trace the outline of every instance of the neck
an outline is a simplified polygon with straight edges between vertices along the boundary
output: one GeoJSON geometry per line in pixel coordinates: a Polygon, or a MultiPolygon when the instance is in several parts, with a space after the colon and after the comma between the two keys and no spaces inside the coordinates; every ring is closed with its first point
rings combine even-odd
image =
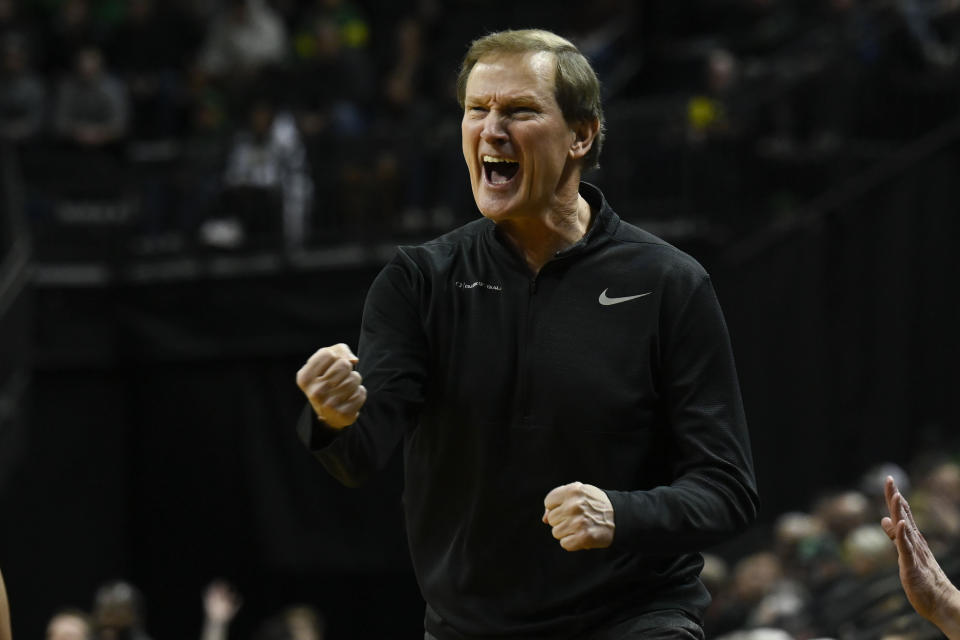
{"type": "Polygon", "coordinates": [[[592,217],[591,206],[576,192],[573,199],[558,206],[552,207],[541,216],[505,221],[499,225],[510,242],[522,255],[531,271],[535,274],[558,252],[578,242],[586,233],[589,228],[592,217]]]}

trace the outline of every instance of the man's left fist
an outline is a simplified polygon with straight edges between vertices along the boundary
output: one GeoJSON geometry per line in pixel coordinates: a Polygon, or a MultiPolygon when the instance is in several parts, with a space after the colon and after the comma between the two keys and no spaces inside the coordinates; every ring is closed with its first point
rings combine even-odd
{"type": "Polygon", "coordinates": [[[542,519],[544,523],[552,526],[552,534],[566,551],[571,551],[609,547],[613,541],[615,528],[614,511],[611,503],[605,492],[595,486],[575,482],[552,489],[544,499],[545,511],[542,519]]]}

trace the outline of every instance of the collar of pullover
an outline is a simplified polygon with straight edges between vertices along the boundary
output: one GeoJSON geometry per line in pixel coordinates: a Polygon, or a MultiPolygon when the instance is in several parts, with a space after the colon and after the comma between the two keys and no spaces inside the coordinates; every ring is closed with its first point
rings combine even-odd
{"type": "MultiPolygon", "coordinates": [[[[589,204],[593,213],[594,217],[585,235],[574,244],[554,254],[554,259],[565,258],[582,253],[601,244],[615,231],[620,219],[607,202],[601,191],[595,186],[586,182],[581,182],[579,192],[589,204]]],[[[489,222],[489,232],[496,242],[514,258],[518,258],[515,251],[501,234],[497,232],[495,223],[489,222]]]]}

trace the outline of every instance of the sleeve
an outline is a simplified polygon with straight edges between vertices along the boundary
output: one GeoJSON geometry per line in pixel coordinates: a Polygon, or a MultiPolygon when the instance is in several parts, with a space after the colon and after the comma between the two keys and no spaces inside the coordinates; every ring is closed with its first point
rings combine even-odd
{"type": "Polygon", "coordinates": [[[727,328],[709,277],[703,273],[689,295],[677,303],[676,312],[665,305],[661,364],[667,426],[671,433],[676,459],[670,484],[643,491],[606,491],[614,509],[616,529],[614,543],[615,547],[661,553],[680,553],[697,551],[723,540],[748,526],[756,517],[759,501],[754,474],[749,437],[727,328]]]}
{"type": "Polygon", "coordinates": [[[358,368],[368,392],[367,399],[356,422],[340,431],[328,427],[317,418],[308,404],[298,425],[298,435],[330,473],[342,483],[353,487],[361,485],[372,475],[386,466],[404,435],[416,427],[424,397],[427,380],[428,347],[420,318],[418,296],[423,286],[422,274],[414,262],[401,251],[379,274],[372,285],[365,302],[358,353],[358,368]]]}

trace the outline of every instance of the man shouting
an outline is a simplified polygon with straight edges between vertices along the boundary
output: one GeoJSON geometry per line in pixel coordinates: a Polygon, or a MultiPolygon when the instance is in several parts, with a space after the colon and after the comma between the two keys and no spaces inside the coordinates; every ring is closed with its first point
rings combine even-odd
{"type": "Polygon", "coordinates": [[[413,565],[426,603],[425,638],[703,638],[699,619],[710,598],[700,579],[700,549],[731,536],[754,520],[758,504],[747,429],[727,330],[708,275],[695,260],[657,238],[620,220],[597,188],[581,181],[582,172],[596,165],[604,133],[599,84],[591,66],[572,43],[547,31],[496,32],[472,43],[458,77],[463,152],[481,218],[424,245],[402,247],[374,281],[365,303],[358,357],[343,344],[319,349],[298,372],[296,381],[310,402],[298,431],[326,468],[345,485],[356,485],[383,467],[402,441],[405,457],[405,513],[413,565]]]}

